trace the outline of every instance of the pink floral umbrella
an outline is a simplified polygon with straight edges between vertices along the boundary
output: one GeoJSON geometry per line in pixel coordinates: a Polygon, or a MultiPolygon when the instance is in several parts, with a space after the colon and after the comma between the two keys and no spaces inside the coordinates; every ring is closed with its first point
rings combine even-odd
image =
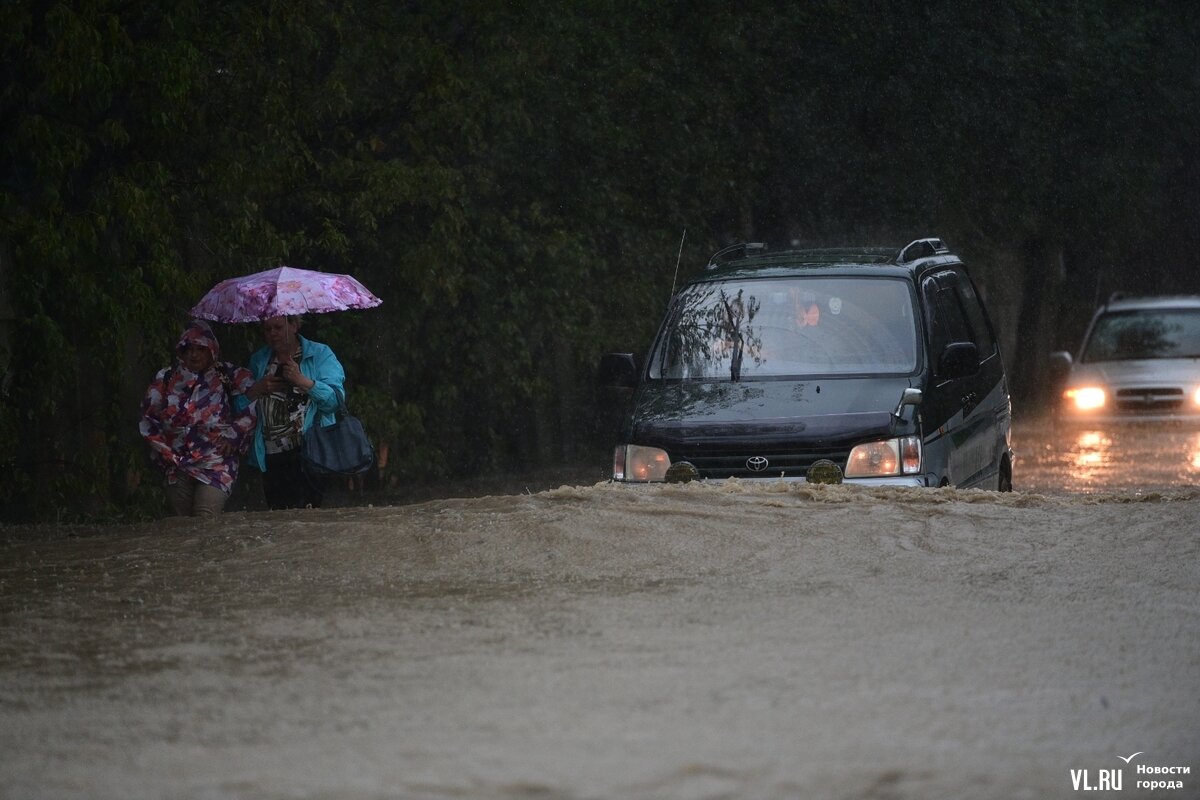
{"type": "Polygon", "coordinates": [[[274,317],[370,308],[380,305],[382,301],[350,275],[326,273],[284,266],[251,275],[224,280],[211,289],[189,312],[195,317],[225,323],[256,322],[274,317]]]}

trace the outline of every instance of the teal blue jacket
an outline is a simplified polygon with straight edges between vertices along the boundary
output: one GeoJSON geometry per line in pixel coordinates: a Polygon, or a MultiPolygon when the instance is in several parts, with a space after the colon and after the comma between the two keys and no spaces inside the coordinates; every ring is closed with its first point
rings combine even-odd
{"type": "MultiPolygon", "coordinates": [[[[345,400],[344,369],[328,345],[308,340],[299,335],[302,353],[299,365],[301,373],[316,382],[309,392],[309,401],[302,430],[307,431],[317,420],[321,426],[333,424],[339,404],[345,400]]],[[[261,471],[266,471],[262,416],[260,414],[252,445],[248,451],[249,460],[261,471]]],[[[269,347],[263,347],[250,357],[250,369],[256,381],[264,376],[272,354],[269,347]]],[[[249,405],[249,400],[243,400],[245,405],[249,405]]]]}

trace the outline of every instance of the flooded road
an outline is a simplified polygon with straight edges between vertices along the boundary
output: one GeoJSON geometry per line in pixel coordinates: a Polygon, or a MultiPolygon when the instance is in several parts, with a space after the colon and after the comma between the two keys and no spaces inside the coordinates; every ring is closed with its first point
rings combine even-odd
{"type": "Polygon", "coordinates": [[[1034,419],[1014,426],[1014,449],[1017,453],[1015,482],[1021,487],[1033,491],[1083,493],[1168,490],[1200,485],[1200,430],[1159,426],[1132,425],[1107,429],[1082,427],[1057,429],[1049,419],[1034,419]]]}
{"type": "Polygon", "coordinates": [[[1034,448],[1018,436],[1018,492],[872,490],[770,483],[639,487],[571,486],[536,493],[436,500],[407,506],[229,514],[213,522],[169,520],[143,525],[0,529],[0,797],[7,798],[870,798],[1073,798],[1072,771],[1123,769],[1124,796],[1196,796],[1193,775],[1183,791],[1138,791],[1136,764],[1200,769],[1200,499],[1186,471],[1128,483],[1106,454],[1126,439],[1056,454],[1034,448]]]}

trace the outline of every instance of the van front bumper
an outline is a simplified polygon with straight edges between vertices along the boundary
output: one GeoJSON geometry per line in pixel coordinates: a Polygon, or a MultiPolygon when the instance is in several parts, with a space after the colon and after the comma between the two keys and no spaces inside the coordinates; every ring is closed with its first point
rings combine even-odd
{"type": "MultiPolygon", "coordinates": [[[[925,475],[910,475],[873,478],[844,478],[841,483],[872,487],[891,487],[924,488],[934,485],[931,476],[925,475]]],[[[712,484],[721,484],[732,480],[748,484],[789,483],[807,483],[807,478],[802,476],[788,477],[782,477],[749,478],[742,477],[724,478],[701,478],[694,482],[712,484]]],[[[612,482],[634,485],[664,485],[662,481],[649,482],[631,481],[614,481],[612,482]]]]}

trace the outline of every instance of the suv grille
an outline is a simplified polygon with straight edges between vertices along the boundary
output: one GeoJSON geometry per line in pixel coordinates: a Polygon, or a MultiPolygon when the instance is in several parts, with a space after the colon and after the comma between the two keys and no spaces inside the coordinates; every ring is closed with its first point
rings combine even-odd
{"type": "Polygon", "coordinates": [[[751,452],[743,450],[725,451],[710,449],[696,449],[676,447],[668,451],[673,462],[683,460],[691,462],[698,470],[702,478],[755,478],[804,477],[812,464],[821,459],[829,459],[844,469],[849,455],[849,448],[807,448],[802,451],[784,451],[767,449],[751,452]],[[766,458],[768,466],[760,471],[753,470],[747,465],[748,460],[755,457],[766,458]]]}
{"type": "Polygon", "coordinates": [[[1183,389],[1176,387],[1161,387],[1155,388],[1121,389],[1116,392],[1116,403],[1118,411],[1125,413],[1163,413],[1176,412],[1182,407],[1184,398],[1183,389]]]}

